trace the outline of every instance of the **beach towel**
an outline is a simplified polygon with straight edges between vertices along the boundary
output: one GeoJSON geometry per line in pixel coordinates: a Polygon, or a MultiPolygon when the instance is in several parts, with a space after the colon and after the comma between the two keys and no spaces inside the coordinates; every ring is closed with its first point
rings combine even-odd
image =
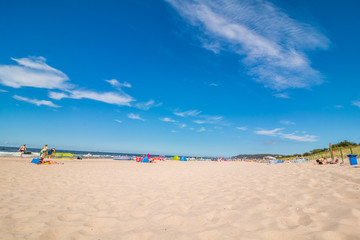
{"type": "Polygon", "coordinates": [[[39,158],[36,158],[32,159],[31,163],[40,164],[41,163],[39,158]]]}

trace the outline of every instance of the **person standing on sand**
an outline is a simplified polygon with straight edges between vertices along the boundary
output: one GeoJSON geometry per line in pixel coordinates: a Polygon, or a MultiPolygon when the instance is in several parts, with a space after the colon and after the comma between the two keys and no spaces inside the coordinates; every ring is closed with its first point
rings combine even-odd
{"type": "Polygon", "coordinates": [[[25,144],[24,145],[20,147],[18,151],[20,152],[20,156],[21,158],[23,154],[26,153],[27,150],[25,144]]]}
{"type": "Polygon", "coordinates": [[[47,153],[47,143],[42,150],[40,152],[40,157],[45,158],[45,157],[47,153]]]}

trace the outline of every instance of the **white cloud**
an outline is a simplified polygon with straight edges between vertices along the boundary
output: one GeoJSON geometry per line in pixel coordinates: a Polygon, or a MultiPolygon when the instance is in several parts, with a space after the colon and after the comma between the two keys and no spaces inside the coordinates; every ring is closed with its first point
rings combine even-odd
{"type": "Polygon", "coordinates": [[[79,99],[89,99],[97,101],[100,101],[105,103],[118,105],[121,106],[130,106],[130,102],[134,101],[134,99],[130,96],[126,94],[122,93],[108,92],[100,93],[88,90],[68,90],[67,93],[61,92],[49,92],[49,97],[53,99],[60,100],[64,98],[79,99]]]}
{"type": "Polygon", "coordinates": [[[351,103],[355,106],[359,107],[360,109],[360,101],[354,101],[351,103]]]}
{"type": "Polygon", "coordinates": [[[199,124],[203,124],[207,122],[203,120],[202,120],[195,120],[192,122],[199,124]]]}
{"type": "Polygon", "coordinates": [[[150,100],[147,102],[143,103],[139,103],[135,104],[135,107],[142,110],[148,110],[153,107],[158,107],[162,105],[162,103],[155,103],[155,101],[154,100],[150,100]]]}
{"type": "Polygon", "coordinates": [[[63,92],[49,92],[48,96],[53,99],[58,100],[60,100],[64,98],[69,98],[69,95],[63,92]]]}
{"type": "Polygon", "coordinates": [[[275,128],[277,129],[269,130],[258,130],[254,132],[257,134],[262,135],[275,136],[277,135],[279,131],[283,130],[285,128],[275,128]]]}
{"type": "Polygon", "coordinates": [[[112,86],[119,89],[119,88],[124,87],[130,88],[132,87],[130,83],[129,85],[129,83],[125,81],[126,82],[121,83],[117,80],[116,79],[112,79],[110,80],[104,80],[107,82],[111,84],[111,86],[112,86]]]}
{"type": "Polygon", "coordinates": [[[119,122],[117,123],[122,123],[122,121],[120,120],[115,119],[114,121],[119,122]]]}
{"type": "MultiPolygon", "coordinates": [[[[81,99],[90,99],[107,103],[121,106],[123,105],[130,106],[130,102],[135,101],[132,97],[120,91],[119,93],[113,92],[104,92],[100,93],[89,90],[82,90],[69,83],[69,78],[63,72],[48,65],[44,57],[30,57],[26,58],[22,58],[18,59],[12,58],[19,65],[0,65],[0,84],[14,88],[29,87],[52,89],[58,89],[64,92],[50,92],[49,97],[56,100],[60,100],[64,98],[81,99]]],[[[114,86],[122,87],[121,86],[132,87],[127,83],[119,83],[116,79],[108,80],[107,81],[114,86]]]]}
{"type": "Polygon", "coordinates": [[[180,124],[179,127],[182,128],[186,128],[188,126],[185,124],[180,124]]]}
{"type": "Polygon", "coordinates": [[[243,63],[248,67],[248,73],[258,81],[271,88],[278,90],[290,88],[302,88],[321,83],[322,79],[321,74],[310,66],[310,62],[306,55],[306,51],[319,48],[326,49],[329,44],[329,40],[315,28],[308,24],[299,22],[289,17],[282,9],[278,8],[270,2],[265,0],[253,1],[213,0],[165,0],[175,8],[180,15],[199,30],[199,39],[202,41],[203,47],[217,53],[221,51],[229,51],[240,55],[244,57],[243,63]]]}
{"type": "Polygon", "coordinates": [[[127,115],[128,117],[128,118],[136,120],[146,121],[137,114],[131,113],[127,115]]]}
{"type": "Polygon", "coordinates": [[[317,141],[317,136],[311,135],[305,135],[303,136],[295,135],[295,133],[284,133],[281,131],[285,129],[281,128],[275,128],[277,129],[269,130],[259,130],[255,131],[256,134],[270,136],[274,136],[287,139],[304,142],[313,142],[317,141]]]}
{"type": "Polygon", "coordinates": [[[193,122],[199,124],[222,124],[223,116],[214,116],[202,115],[197,116],[201,119],[194,120],[193,122]]]}
{"type": "Polygon", "coordinates": [[[285,120],[280,121],[281,124],[288,125],[295,125],[296,123],[291,121],[285,120]]]}
{"type": "Polygon", "coordinates": [[[37,106],[39,106],[43,105],[55,108],[58,108],[61,107],[55,104],[50,101],[44,100],[31,99],[24,97],[16,95],[14,95],[13,98],[17,100],[27,102],[33,104],[37,106]]]}
{"type": "Polygon", "coordinates": [[[0,88],[0,92],[4,93],[8,92],[8,91],[1,89],[0,88]]]}
{"type": "Polygon", "coordinates": [[[248,128],[245,126],[241,126],[243,127],[236,127],[237,130],[246,131],[248,128]]]}
{"type": "Polygon", "coordinates": [[[202,132],[206,131],[206,128],[205,127],[201,127],[198,131],[198,132],[202,132]]]}
{"type": "Polygon", "coordinates": [[[170,118],[166,117],[163,118],[160,118],[161,121],[168,122],[175,122],[177,121],[170,118]]]}
{"type": "Polygon", "coordinates": [[[223,129],[223,127],[215,126],[214,129],[223,129]]]}
{"type": "Polygon", "coordinates": [[[11,58],[19,64],[17,65],[0,65],[0,84],[10,87],[16,88],[27,87],[31,87],[51,89],[67,89],[72,86],[68,83],[69,78],[61,71],[49,66],[45,62],[45,58],[41,57],[30,57],[28,58],[23,58],[19,59],[11,58]]]}
{"type": "Polygon", "coordinates": [[[344,106],[342,105],[335,105],[334,107],[338,109],[344,108],[344,106]]]}
{"type": "Polygon", "coordinates": [[[286,93],[277,93],[273,95],[274,97],[278,98],[289,99],[290,98],[288,94],[286,93]]]}
{"type": "Polygon", "coordinates": [[[188,110],[190,111],[180,112],[174,112],[175,115],[182,117],[189,117],[189,116],[193,117],[198,115],[202,112],[201,111],[193,110],[188,110]]]}
{"type": "Polygon", "coordinates": [[[210,83],[209,86],[218,87],[219,85],[220,84],[214,83],[210,83]]]}

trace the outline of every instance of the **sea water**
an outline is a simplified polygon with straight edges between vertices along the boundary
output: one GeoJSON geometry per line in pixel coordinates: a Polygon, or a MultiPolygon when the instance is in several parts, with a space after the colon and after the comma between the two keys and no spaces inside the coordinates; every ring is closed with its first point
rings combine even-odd
{"type": "MultiPolygon", "coordinates": [[[[126,156],[124,155],[131,156],[142,156],[142,154],[124,153],[108,152],[90,151],[68,150],[55,149],[57,153],[73,153],[75,158],[78,157],[84,158],[88,158],[88,154],[90,153],[91,154],[91,158],[112,158],[116,156],[126,156]]],[[[0,146],[0,157],[19,157],[20,155],[19,148],[17,147],[0,146]]],[[[27,152],[31,152],[31,154],[24,154],[21,156],[26,157],[39,157],[41,149],[39,148],[28,148],[27,146],[27,152]]],[[[50,147],[49,150],[51,149],[50,147]]]]}

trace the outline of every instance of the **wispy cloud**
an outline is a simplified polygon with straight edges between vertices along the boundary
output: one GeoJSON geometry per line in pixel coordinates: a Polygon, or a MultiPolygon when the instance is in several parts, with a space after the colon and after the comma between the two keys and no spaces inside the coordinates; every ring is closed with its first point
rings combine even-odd
{"type": "Polygon", "coordinates": [[[263,142],[267,145],[275,145],[278,143],[276,141],[270,140],[266,140],[263,142]]]}
{"type": "Polygon", "coordinates": [[[338,109],[344,108],[344,106],[342,105],[335,105],[334,107],[338,109]]]}
{"type": "Polygon", "coordinates": [[[255,131],[255,133],[261,135],[275,136],[280,133],[278,132],[282,130],[285,128],[275,128],[277,129],[269,130],[259,130],[255,131]]]}
{"type": "Polygon", "coordinates": [[[241,127],[236,127],[237,130],[246,131],[248,128],[249,127],[243,126],[241,127]]]}
{"type": "Polygon", "coordinates": [[[295,125],[296,123],[291,121],[285,120],[280,121],[281,124],[288,125],[295,125]]]}
{"type": "Polygon", "coordinates": [[[101,93],[88,90],[69,90],[65,93],[66,92],[49,92],[49,97],[56,100],[60,100],[64,98],[79,99],[92,99],[90,100],[100,101],[105,103],[118,105],[121,106],[130,106],[130,102],[134,101],[134,99],[130,96],[126,94],[122,94],[114,92],[107,92],[101,93]]]}
{"type": "Polygon", "coordinates": [[[0,84],[14,88],[29,87],[43,88],[50,89],[67,89],[72,86],[68,83],[69,79],[64,73],[50,66],[45,63],[46,59],[42,57],[30,57],[28,58],[19,58],[21,59],[11,58],[19,65],[0,65],[0,84]]]}
{"type": "Polygon", "coordinates": [[[120,123],[122,123],[122,120],[118,120],[116,119],[113,121],[120,123]]]}
{"type": "Polygon", "coordinates": [[[146,121],[144,119],[140,117],[140,115],[132,113],[131,113],[127,115],[128,117],[128,118],[136,120],[146,121]]]}
{"type": "Polygon", "coordinates": [[[272,95],[277,98],[289,99],[290,98],[288,94],[286,93],[277,93],[272,95]]]}
{"type": "Polygon", "coordinates": [[[203,124],[207,122],[203,120],[202,120],[195,120],[192,122],[199,124],[203,124]]]}
{"type": "Polygon", "coordinates": [[[244,57],[243,62],[248,68],[248,73],[266,86],[278,90],[290,88],[302,88],[321,83],[323,78],[318,71],[312,68],[306,54],[306,50],[321,49],[326,49],[329,44],[329,40],[315,28],[308,24],[297,21],[289,17],[284,11],[268,1],[264,0],[249,0],[245,1],[223,0],[165,0],[175,8],[178,13],[192,25],[197,27],[199,31],[199,39],[202,41],[203,47],[208,49],[217,53],[221,51],[230,51],[244,57]]]}
{"type": "Polygon", "coordinates": [[[220,85],[216,83],[210,83],[209,86],[216,87],[218,87],[220,85]]]}
{"type": "Polygon", "coordinates": [[[164,118],[160,118],[160,121],[167,122],[173,122],[171,123],[177,122],[177,121],[167,117],[162,117],[164,118]]]}
{"type": "Polygon", "coordinates": [[[8,92],[8,91],[1,89],[0,88],[0,92],[4,93],[8,92]]]}
{"type": "Polygon", "coordinates": [[[104,80],[107,82],[111,84],[111,86],[113,86],[115,88],[121,89],[119,88],[124,87],[130,88],[132,87],[130,83],[129,85],[129,83],[125,81],[126,82],[120,83],[119,81],[115,79],[110,79],[112,80],[104,80]]]}
{"type": "Polygon", "coordinates": [[[193,120],[194,123],[201,124],[224,124],[223,121],[223,116],[213,116],[203,115],[199,115],[198,118],[200,119],[193,120]]]}
{"type": "Polygon", "coordinates": [[[354,101],[351,103],[355,106],[359,107],[360,109],[360,101],[354,101]]]}
{"type": "Polygon", "coordinates": [[[305,135],[301,136],[297,135],[294,133],[284,133],[281,131],[285,129],[283,128],[275,128],[277,129],[269,130],[259,130],[255,131],[256,134],[270,136],[278,137],[292,140],[304,142],[313,142],[317,141],[317,136],[311,135],[305,135]]]}
{"type": "MultiPolygon", "coordinates": [[[[48,65],[44,57],[29,57],[27,58],[19,58],[21,59],[11,58],[19,65],[0,65],[0,84],[15,88],[30,87],[61,90],[63,92],[50,92],[49,97],[56,100],[60,100],[64,98],[79,99],[90,99],[107,103],[121,106],[123,105],[130,106],[130,102],[135,101],[132,97],[122,92],[97,92],[89,90],[84,90],[77,87],[69,82],[69,79],[65,73],[48,65]]],[[[129,87],[129,84],[121,83],[114,79],[110,80],[106,80],[112,85],[118,87],[125,86],[129,87]]],[[[51,105],[52,101],[47,101],[51,105]]]]}
{"type": "Polygon", "coordinates": [[[197,132],[202,132],[206,131],[206,128],[205,127],[201,127],[197,132]]]}
{"type": "Polygon", "coordinates": [[[162,103],[155,103],[155,101],[154,100],[150,100],[147,102],[141,103],[137,103],[136,102],[135,107],[142,110],[148,110],[153,107],[158,107],[162,105],[162,103]]]}
{"type": "Polygon", "coordinates": [[[27,102],[33,104],[37,106],[42,106],[42,105],[51,107],[55,108],[59,108],[60,106],[57,105],[50,101],[44,100],[31,99],[24,97],[16,95],[14,95],[13,98],[17,100],[27,102]]]}
{"type": "Polygon", "coordinates": [[[188,110],[190,111],[179,112],[177,111],[173,113],[176,115],[182,117],[189,117],[189,116],[193,117],[198,115],[202,112],[201,111],[195,110],[188,110]]]}

